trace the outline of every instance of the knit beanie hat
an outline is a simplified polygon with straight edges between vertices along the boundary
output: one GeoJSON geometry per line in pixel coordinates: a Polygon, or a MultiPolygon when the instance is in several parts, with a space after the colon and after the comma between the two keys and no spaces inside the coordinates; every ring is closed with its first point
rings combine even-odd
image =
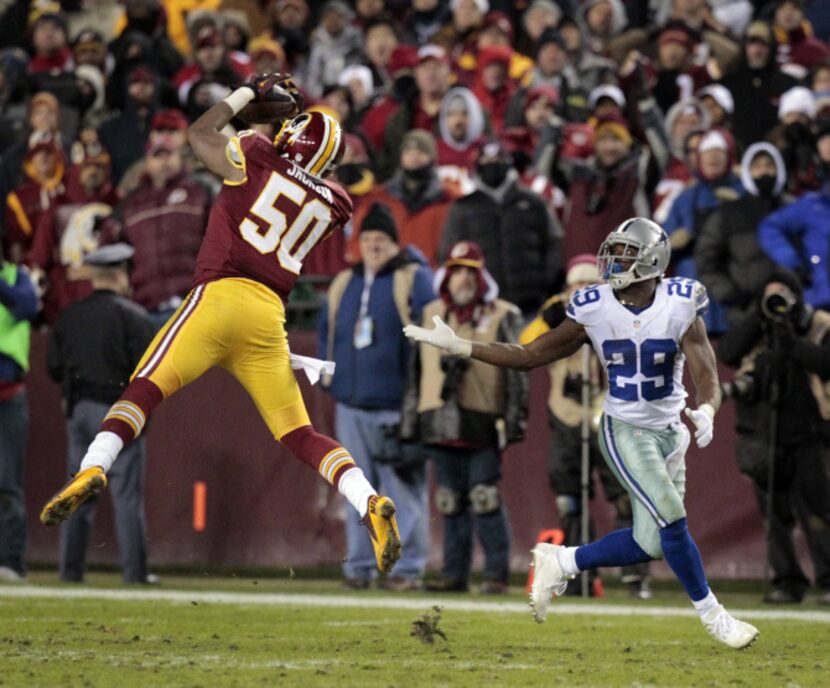
{"type": "Polygon", "coordinates": [[[393,242],[398,243],[398,234],[395,220],[388,207],[384,204],[379,202],[372,205],[364,218],[360,228],[360,233],[367,231],[379,231],[385,233],[393,242]]]}

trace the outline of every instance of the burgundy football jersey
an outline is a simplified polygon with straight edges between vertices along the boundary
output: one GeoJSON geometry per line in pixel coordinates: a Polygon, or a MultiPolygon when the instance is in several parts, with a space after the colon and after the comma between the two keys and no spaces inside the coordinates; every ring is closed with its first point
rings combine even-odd
{"type": "Polygon", "coordinates": [[[228,144],[228,158],[245,172],[247,178],[239,184],[225,183],[211,211],[205,236],[198,256],[194,280],[194,285],[229,277],[241,277],[255,280],[269,287],[286,300],[302,268],[303,261],[311,250],[334,230],[345,225],[352,215],[352,201],[344,190],[335,184],[310,175],[293,163],[278,155],[272,142],[264,135],[251,131],[243,131],[228,144]]]}

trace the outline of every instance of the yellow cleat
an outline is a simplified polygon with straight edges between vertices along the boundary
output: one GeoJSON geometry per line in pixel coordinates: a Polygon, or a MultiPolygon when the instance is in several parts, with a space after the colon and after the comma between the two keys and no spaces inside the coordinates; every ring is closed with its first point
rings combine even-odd
{"type": "Polygon", "coordinates": [[[394,514],[396,510],[393,501],[387,497],[375,495],[369,498],[367,514],[361,522],[366,526],[371,538],[375,553],[378,568],[381,573],[388,573],[401,556],[401,543],[398,528],[394,514]]]}
{"type": "Polygon", "coordinates": [[[64,521],[82,504],[90,498],[104,489],[107,484],[106,476],[100,467],[91,467],[91,468],[78,472],[44,507],[40,515],[40,521],[45,525],[55,525],[64,521]]]}

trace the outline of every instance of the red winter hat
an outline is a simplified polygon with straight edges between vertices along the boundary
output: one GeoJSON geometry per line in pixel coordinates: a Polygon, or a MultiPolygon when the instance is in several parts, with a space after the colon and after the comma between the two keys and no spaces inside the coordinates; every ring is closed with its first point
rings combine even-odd
{"type": "Polygon", "coordinates": [[[404,71],[411,71],[418,63],[418,51],[417,47],[409,45],[399,45],[393,49],[390,57],[388,67],[390,74],[394,75],[399,72],[404,71]]]}
{"type": "Polygon", "coordinates": [[[525,110],[538,99],[547,99],[554,107],[558,105],[560,101],[560,96],[558,91],[553,87],[546,85],[540,85],[528,90],[523,101],[523,110],[525,110]]]}
{"type": "Polygon", "coordinates": [[[171,109],[162,110],[154,114],[151,124],[151,129],[158,130],[171,130],[186,131],[188,128],[188,122],[184,114],[178,109],[171,108],[171,109]]]}
{"type": "Polygon", "coordinates": [[[508,16],[502,12],[498,11],[490,11],[484,18],[481,32],[492,27],[496,28],[506,35],[511,44],[514,38],[514,30],[511,22],[508,16]]]}
{"type": "Polygon", "coordinates": [[[478,65],[480,69],[485,67],[493,63],[500,63],[508,67],[512,57],[512,53],[511,49],[505,46],[490,46],[479,51],[478,56],[478,65]]]}
{"type": "Polygon", "coordinates": [[[479,270],[484,267],[484,256],[480,247],[476,242],[470,241],[461,241],[452,246],[444,265],[447,268],[462,266],[479,270]]]}

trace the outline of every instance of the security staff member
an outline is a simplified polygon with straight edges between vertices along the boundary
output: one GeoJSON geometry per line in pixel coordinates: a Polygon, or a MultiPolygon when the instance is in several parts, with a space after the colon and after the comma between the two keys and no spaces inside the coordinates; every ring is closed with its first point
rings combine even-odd
{"type": "MultiPolygon", "coordinates": [[[[61,313],[52,332],[48,353],[48,370],[53,379],[62,385],[68,436],[68,474],[77,472],[86,449],[92,441],[111,406],[120,396],[140,358],[155,334],[155,325],[145,310],[128,299],[130,281],[128,265],[134,251],[129,245],[121,243],[107,246],[87,255],[85,261],[91,268],[93,294],[70,306],[61,313]]],[[[126,448],[108,475],[116,522],[116,530],[124,582],[148,583],[143,490],[145,440],[141,438],[126,448]]],[[[63,524],[60,536],[60,579],[69,582],[83,581],[89,537],[97,500],[91,499],[80,507],[70,520],[63,524]]]]}

